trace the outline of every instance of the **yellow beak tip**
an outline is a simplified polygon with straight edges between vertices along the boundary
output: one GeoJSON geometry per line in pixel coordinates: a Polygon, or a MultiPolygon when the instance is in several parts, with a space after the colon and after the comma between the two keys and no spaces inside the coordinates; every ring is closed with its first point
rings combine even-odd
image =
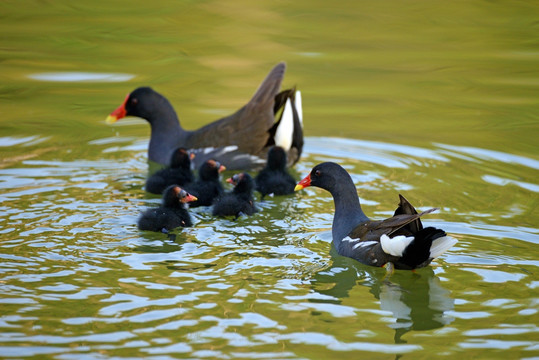
{"type": "Polygon", "coordinates": [[[106,119],[107,120],[105,120],[107,124],[112,124],[116,122],[118,120],[116,116],[109,115],[106,119]]]}
{"type": "Polygon", "coordinates": [[[303,189],[305,187],[301,186],[303,185],[297,184],[294,189],[294,191],[298,191],[303,189]]]}

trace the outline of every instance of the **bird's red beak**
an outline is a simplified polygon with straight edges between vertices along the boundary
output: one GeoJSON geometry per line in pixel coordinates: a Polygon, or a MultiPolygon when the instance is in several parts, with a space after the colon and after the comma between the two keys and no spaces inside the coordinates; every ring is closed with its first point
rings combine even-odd
{"type": "Polygon", "coordinates": [[[233,184],[235,186],[243,179],[244,175],[244,173],[239,173],[237,174],[236,174],[230,178],[226,179],[226,182],[229,183],[233,184]]]}
{"type": "Polygon", "coordinates": [[[179,187],[180,186],[175,186],[173,190],[180,199],[180,202],[185,203],[191,202],[193,201],[197,201],[198,199],[196,196],[192,195],[179,187]]]}
{"type": "Polygon", "coordinates": [[[110,124],[111,124],[124,117],[127,115],[126,106],[126,104],[130,94],[128,94],[125,99],[123,103],[106,118],[106,122],[110,124]]]}
{"type": "Polygon", "coordinates": [[[219,169],[218,170],[219,174],[220,173],[226,170],[226,167],[224,165],[220,165],[219,169]]]}
{"type": "Polygon", "coordinates": [[[296,191],[304,189],[306,187],[312,186],[311,185],[311,179],[310,174],[309,174],[295,186],[294,191],[296,191]]]}
{"type": "Polygon", "coordinates": [[[196,201],[199,199],[196,196],[189,194],[187,196],[182,199],[182,202],[186,203],[194,201],[196,201]]]}

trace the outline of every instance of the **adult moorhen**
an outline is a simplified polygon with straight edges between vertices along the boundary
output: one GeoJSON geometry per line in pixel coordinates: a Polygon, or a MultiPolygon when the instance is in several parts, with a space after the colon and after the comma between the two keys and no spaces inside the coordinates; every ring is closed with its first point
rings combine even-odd
{"type": "Polygon", "coordinates": [[[168,167],[159,170],[150,176],[146,181],[145,190],[151,193],[157,194],[161,194],[166,187],[175,184],[181,186],[183,186],[194,181],[194,176],[191,167],[192,154],[189,154],[185,148],[179,148],[174,150],[171,156],[170,162],[168,167]]]}
{"type": "Polygon", "coordinates": [[[293,193],[297,181],[289,174],[286,168],[286,153],[282,147],[274,146],[269,151],[266,166],[259,172],[255,178],[256,189],[261,193],[261,199],[263,199],[265,195],[271,194],[276,195],[284,195],[293,193]]]}
{"type": "Polygon", "coordinates": [[[257,210],[254,204],[253,194],[254,186],[254,182],[251,176],[246,173],[239,173],[228,179],[226,181],[235,185],[234,189],[230,192],[224,194],[216,199],[213,206],[212,215],[221,217],[232,216],[236,219],[241,215],[253,215],[257,210]]]}
{"type": "Polygon", "coordinates": [[[364,213],[361,208],[358,195],[352,179],[346,170],[336,163],[326,162],[314,167],[308,176],[299,182],[295,189],[300,190],[309,186],[315,186],[329,191],[334,198],[335,210],[332,228],[333,244],[340,255],[353,258],[364,264],[380,267],[391,262],[398,269],[413,269],[427,266],[432,260],[440,255],[457,243],[456,239],[446,235],[443,230],[432,227],[423,228],[420,217],[436,210],[435,208],[424,211],[418,214],[414,207],[401,195],[399,205],[393,217],[382,220],[370,220],[364,213]]]}
{"type": "Polygon", "coordinates": [[[221,195],[223,192],[223,187],[219,179],[219,175],[222,171],[226,170],[225,166],[211,159],[205,162],[200,168],[198,172],[198,178],[195,182],[188,184],[185,188],[188,192],[197,197],[198,200],[189,203],[189,207],[209,206],[212,205],[214,199],[221,195]]]}
{"type": "Polygon", "coordinates": [[[138,228],[141,230],[147,230],[167,233],[171,230],[178,227],[187,227],[192,226],[191,218],[186,208],[186,203],[197,200],[196,197],[190,194],[176,185],[171,185],[163,192],[162,203],[160,207],[149,209],[142,213],[138,221],[138,228]]]}
{"type": "Polygon", "coordinates": [[[302,151],[303,143],[301,94],[294,89],[279,91],[286,67],[285,63],[279,63],[271,70],[249,102],[235,113],[192,131],[183,130],[172,106],[166,98],[149,87],[140,87],[130,93],[119,107],[107,117],[107,122],[112,123],[126,116],[137,116],[147,120],[152,128],[148,151],[149,160],[161,164],[166,165],[173,150],[183,146],[196,154],[195,161],[197,168],[208,159],[216,159],[230,170],[241,169],[246,170],[260,168],[264,165],[269,147],[275,144],[284,147],[288,154],[288,166],[294,165],[299,159],[302,151]],[[283,109],[280,119],[275,122],[275,116],[283,109]]]}

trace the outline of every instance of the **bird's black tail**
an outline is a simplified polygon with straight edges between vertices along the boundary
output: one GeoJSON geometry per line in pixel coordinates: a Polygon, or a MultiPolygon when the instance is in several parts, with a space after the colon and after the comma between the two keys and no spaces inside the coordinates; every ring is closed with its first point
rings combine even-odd
{"type": "Polygon", "coordinates": [[[412,268],[416,268],[431,260],[430,249],[431,251],[432,242],[437,239],[446,235],[445,231],[431,227],[427,227],[414,234],[414,239],[405,249],[399,262],[411,267],[412,268]]]}

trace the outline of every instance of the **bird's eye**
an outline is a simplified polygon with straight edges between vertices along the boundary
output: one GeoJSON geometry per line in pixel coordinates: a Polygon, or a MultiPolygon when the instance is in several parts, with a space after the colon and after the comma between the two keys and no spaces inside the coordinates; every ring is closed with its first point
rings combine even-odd
{"type": "Polygon", "coordinates": [[[317,177],[321,175],[321,174],[320,170],[316,170],[315,172],[315,176],[317,176],[317,177]]]}
{"type": "Polygon", "coordinates": [[[131,100],[130,98],[130,102],[133,106],[134,105],[138,104],[138,99],[136,98],[132,98],[131,100]]]}

